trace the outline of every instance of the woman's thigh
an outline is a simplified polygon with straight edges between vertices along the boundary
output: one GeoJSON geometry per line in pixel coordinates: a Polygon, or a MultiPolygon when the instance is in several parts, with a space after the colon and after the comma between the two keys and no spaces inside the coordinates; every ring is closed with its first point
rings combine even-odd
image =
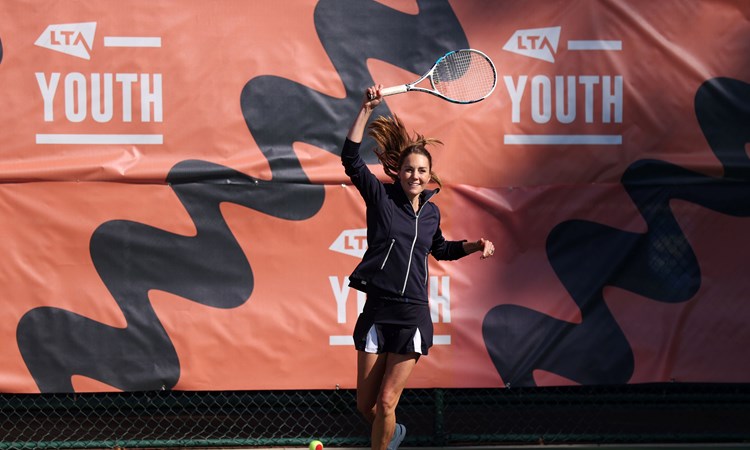
{"type": "Polygon", "coordinates": [[[369,353],[362,351],[357,351],[357,404],[360,411],[364,412],[372,410],[374,414],[374,409],[380,390],[386,367],[386,353],[381,354],[369,353]]]}

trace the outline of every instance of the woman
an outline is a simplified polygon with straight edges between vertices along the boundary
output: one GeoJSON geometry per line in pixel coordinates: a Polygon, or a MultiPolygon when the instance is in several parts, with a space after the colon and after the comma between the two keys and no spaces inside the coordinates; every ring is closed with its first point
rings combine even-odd
{"type": "Polygon", "coordinates": [[[439,190],[425,189],[432,180],[440,186],[440,180],[432,170],[431,156],[425,147],[438,141],[417,134],[411,138],[399,118],[377,118],[370,127],[370,134],[378,144],[377,154],[386,174],[395,181],[384,185],[371,172],[359,154],[359,149],[371,112],[382,100],[380,84],[367,89],[360,109],[350,129],[344,144],[341,157],[346,172],[363,197],[367,207],[367,234],[368,248],[361,262],[349,277],[351,286],[368,294],[365,306],[356,323],[353,335],[357,352],[357,408],[371,424],[371,447],[378,450],[395,450],[404,438],[406,430],[404,426],[396,423],[395,410],[405,385],[420,356],[426,355],[432,344],[433,329],[429,309],[427,290],[427,258],[430,253],[438,260],[454,260],[479,251],[483,259],[494,255],[493,243],[483,238],[474,242],[446,240],[441,233],[439,208],[430,200],[439,190]]]}

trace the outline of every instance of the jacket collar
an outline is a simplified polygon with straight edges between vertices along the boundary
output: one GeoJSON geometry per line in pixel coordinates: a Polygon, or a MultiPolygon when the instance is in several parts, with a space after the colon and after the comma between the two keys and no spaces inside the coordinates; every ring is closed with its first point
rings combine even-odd
{"type": "Polygon", "coordinates": [[[425,203],[429,201],[435,195],[440,192],[440,188],[436,188],[433,190],[429,189],[425,189],[422,194],[424,197],[424,201],[425,203]]]}
{"type": "MultiPolygon", "coordinates": [[[[399,201],[403,207],[407,207],[408,209],[413,211],[410,204],[409,200],[402,188],[400,183],[397,181],[393,183],[395,189],[398,193],[399,201]]],[[[423,205],[430,201],[433,196],[440,192],[440,188],[433,189],[424,189],[420,195],[422,196],[421,204],[423,205]]]]}

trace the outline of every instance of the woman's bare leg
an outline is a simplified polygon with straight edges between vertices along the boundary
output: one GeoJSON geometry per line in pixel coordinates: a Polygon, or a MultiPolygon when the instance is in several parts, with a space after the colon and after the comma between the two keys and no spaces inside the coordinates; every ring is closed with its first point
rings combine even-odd
{"type": "Polygon", "coordinates": [[[402,393],[411,374],[416,364],[418,357],[416,353],[409,355],[403,355],[391,353],[386,353],[385,368],[380,385],[379,393],[376,400],[374,418],[372,423],[371,446],[372,450],[385,450],[393,435],[396,423],[396,417],[395,412],[402,393]]]}
{"type": "Polygon", "coordinates": [[[386,366],[386,360],[387,354],[381,354],[367,353],[363,351],[357,351],[357,409],[371,425],[375,418],[375,408],[386,366]]]}

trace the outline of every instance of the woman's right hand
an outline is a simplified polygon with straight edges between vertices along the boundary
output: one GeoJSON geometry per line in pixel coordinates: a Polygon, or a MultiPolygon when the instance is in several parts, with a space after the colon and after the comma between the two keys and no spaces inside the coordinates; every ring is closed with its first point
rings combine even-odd
{"type": "Polygon", "coordinates": [[[370,116],[374,108],[378,106],[382,100],[381,90],[383,86],[378,84],[370,87],[364,92],[364,97],[362,101],[362,105],[353,122],[347,135],[347,138],[353,142],[361,143],[361,142],[370,116]]]}
{"type": "Polygon", "coordinates": [[[381,103],[382,99],[381,90],[383,86],[379,84],[370,87],[365,91],[362,106],[364,108],[371,111],[381,103]]]}

